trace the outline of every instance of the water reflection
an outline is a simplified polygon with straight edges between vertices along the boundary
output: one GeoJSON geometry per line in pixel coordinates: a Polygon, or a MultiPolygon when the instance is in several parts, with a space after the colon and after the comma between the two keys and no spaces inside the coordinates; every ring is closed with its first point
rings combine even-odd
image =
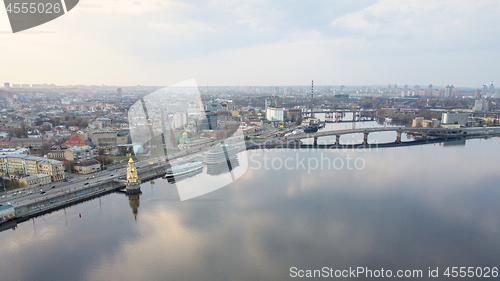
{"type": "Polygon", "coordinates": [[[440,144],[443,146],[465,146],[466,144],[466,138],[462,138],[455,140],[451,141],[447,141],[440,144]]]}
{"type": "Polygon", "coordinates": [[[226,173],[230,173],[236,168],[239,166],[239,162],[237,157],[230,159],[230,160],[212,164],[208,164],[206,165],[207,169],[207,174],[215,176],[216,175],[220,175],[226,173]]]}
{"type": "Polygon", "coordinates": [[[180,175],[173,177],[166,177],[168,183],[173,184],[181,181],[195,176],[202,173],[203,171],[202,169],[198,169],[189,173],[183,174],[185,175],[180,175]]]}
{"type": "Polygon", "coordinates": [[[134,219],[137,220],[138,209],[140,204],[140,194],[142,193],[138,193],[134,194],[128,194],[130,207],[132,208],[132,212],[134,216],[134,219]]]}

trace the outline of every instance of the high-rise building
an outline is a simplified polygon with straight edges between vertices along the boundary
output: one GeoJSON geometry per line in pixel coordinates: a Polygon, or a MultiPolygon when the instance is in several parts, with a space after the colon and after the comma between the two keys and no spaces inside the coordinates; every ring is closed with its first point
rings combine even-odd
{"type": "Polygon", "coordinates": [[[432,96],[433,92],[433,87],[431,83],[428,87],[428,89],[426,95],[427,96],[432,96]]]}
{"type": "Polygon", "coordinates": [[[491,81],[488,94],[490,98],[491,97],[492,97],[495,91],[494,86],[494,81],[491,81]]]}
{"type": "Polygon", "coordinates": [[[272,96],[275,96],[279,94],[279,86],[273,86],[272,89],[272,96]]]}
{"type": "Polygon", "coordinates": [[[479,99],[481,100],[476,100],[475,103],[474,108],[474,112],[483,112],[488,111],[489,107],[488,101],[487,101],[483,99],[479,99]]]}
{"type": "Polygon", "coordinates": [[[451,85],[447,85],[445,89],[445,92],[444,97],[452,97],[453,95],[454,87],[453,85],[449,86],[451,85]]]}
{"type": "Polygon", "coordinates": [[[187,125],[188,121],[188,116],[186,112],[176,112],[173,117],[174,124],[174,128],[181,129],[182,129],[187,125]]]}
{"type": "Polygon", "coordinates": [[[488,94],[487,91],[488,93],[488,88],[486,84],[483,84],[483,87],[481,93],[481,97],[482,97],[486,98],[488,94]]]}
{"type": "Polygon", "coordinates": [[[409,96],[408,89],[408,85],[406,84],[403,89],[403,93],[402,96],[404,97],[405,96],[409,96]]]}
{"type": "Polygon", "coordinates": [[[421,86],[418,85],[414,86],[413,91],[414,91],[414,95],[417,96],[418,96],[420,91],[420,87],[421,86]]]}
{"type": "Polygon", "coordinates": [[[10,84],[8,83],[4,83],[4,89],[6,90],[10,90],[10,84]]]}

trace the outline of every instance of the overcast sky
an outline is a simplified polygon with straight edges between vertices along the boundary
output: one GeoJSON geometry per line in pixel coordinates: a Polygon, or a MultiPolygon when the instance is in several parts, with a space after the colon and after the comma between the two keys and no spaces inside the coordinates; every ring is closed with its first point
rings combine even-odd
{"type": "Polygon", "coordinates": [[[431,0],[356,1],[352,0],[330,1],[203,0],[195,1],[146,0],[80,0],[79,4],[67,14],[48,23],[23,32],[12,34],[5,10],[0,11],[0,76],[1,82],[26,83],[133,85],[152,85],[165,86],[195,77],[199,85],[309,85],[312,79],[316,85],[382,85],[393,84],[455,86],[479,87],[493,80],[500,81],[500,0],[451,0],[447,1],[431,0]]]}

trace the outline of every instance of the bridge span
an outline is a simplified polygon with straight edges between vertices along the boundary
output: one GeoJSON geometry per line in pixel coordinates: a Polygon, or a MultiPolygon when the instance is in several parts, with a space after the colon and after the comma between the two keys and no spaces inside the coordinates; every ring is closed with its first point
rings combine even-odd
{"type": "Polygon", "coordinates": [[[321,131],[314,133],[289,136],[283,139],[287,141],[298,140],[309,138],[313,138],[316,146],[318,137],[332,136],[336,136],[336,144],[340,144],[340,138],[342,135],[362,133],[364,134],[364,138],[363,142],[364,144],[368,143],[368,135],[371,133],[392,131],[397,133],[395,143],[401,143],[401,137],[402,133],[411,133],[420,135],[424,141],[430,134],[441,137],[462,136],[469,136],[491,134],[500,134],[500,127],[482,127],[460,128],[443,128],[421,127],[379,127],[377,128],[367,128],[351,129],[327,131],[321,131]]]}

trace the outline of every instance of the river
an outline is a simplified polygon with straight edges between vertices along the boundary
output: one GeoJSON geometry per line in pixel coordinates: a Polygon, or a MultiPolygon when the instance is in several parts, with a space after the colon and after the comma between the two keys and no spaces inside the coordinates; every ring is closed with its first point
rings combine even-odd
{"type": "MultiPolygon", "coordinates": [[[[0,231],[0,280],[291,280],[291,268],[311,270],[327,267],[343,270],[352,267],[392,270],[422,270],[426,278],[429,269],[439,269],[440,280],[447,266],[488,267],[500,266],[500,172],[500,138],[467,140],[462,142],[369,150],[290,150],[248,151],[248,170],[236,181],[211,193],[181,202],[175,186],[162,179],[142,184],[140,197],[129,197],[122,193],[114,193],[21,223],[14,230],[0,231]]],[[[196,187],[204,184],[198,175],[182,181],[184,185],[196,187]]],[[[380,139],[394,139],[392,134],[383,132],[380,139]]]]}

